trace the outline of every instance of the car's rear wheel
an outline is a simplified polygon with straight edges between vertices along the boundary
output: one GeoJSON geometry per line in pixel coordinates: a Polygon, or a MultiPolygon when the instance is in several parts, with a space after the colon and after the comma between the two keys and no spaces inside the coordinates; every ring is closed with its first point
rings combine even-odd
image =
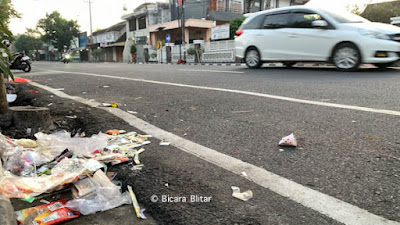
{"type": "Polygon", "coordinates": [[[332,56],[333,62],[338,70],[341,71],[354,71],[358,69],[361,63],[361,55],[358,49],[354,44],[348,43],[345,43],[338,45],[335,49],[332,56]]]}
{"type": "Polygon", "coordinates": [[[255,48],[251,48],[247,50],[245,57],[245,62],[247,66],[247,67],[252,68],[259,68],[261,65],[262,64],[260,55],[259,51],[255,48]]]}
{"type": "Polygon", "coordinates": [[[378,63],[374,64],[375,66],[381,69],[385,69],[385,68],[393,66],[395,64],[392,62],[390,63],[378,63]]]}

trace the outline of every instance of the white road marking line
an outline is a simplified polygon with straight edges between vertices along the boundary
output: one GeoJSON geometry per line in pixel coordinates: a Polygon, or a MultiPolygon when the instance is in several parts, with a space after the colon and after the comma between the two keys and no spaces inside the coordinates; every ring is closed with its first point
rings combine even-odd
{"type": "MultiPolygon", "coordinates": [[[[237,90],[231,89],[218,88],[202,86],[191,85],[176,83],[157,81],[152,80],[140,79],[125,77],[119,77],[108,75],[96,74],[92,73],[74,72],[69,72],[67,73],[74,74],[92,76],[110,78],[115,79],[128,80],[147,83],[166,85],[182,87],[198,89],[203,90],[208,90],[225,92],[255,96],[273,99],[286,101],[305,104],[337,108],[368,112],[373,113],[384,114],[389,115],[400,116],[400,111],[389,110],[372,108],[341,104],[324,102],[309,100],[300,99],[288,97],[266,94],[256,92],[244,91],[237,90]]],[[[56,72],[66,72],[64,71],[53,71],[56,72]]]]}
{"type": "Polygon", "coordinates": [[[228,71],[212,70],[203,70],[187,69],[179,69],[179,71],[192,72],[207,72],[222,73],[229,73],[242,74],[245,72],[235,71],[228,71]]]}
{"type": "MultiPolygon", "coordinates": [[[[177,148],[218,166],[240,176],[244,170],[248,176],[243,178],[249,180],[282,196],[286,197],[333,219],[339,222],[349,225],[399,225],[400,223],[383,218],[358,207],[312,189],[253,165],[190,141],[154,126],[118,108],[110,108],[98,107],[100,108],[120,118],[132,126],[158,139],[167,141],[177,148]]],[[[33,82],[30,84],[48,91],[60,97],[74,100],[93,107],[97,107],[100,103],[92,101],[76,96],[71,96],[47,86],[33,82]]]]}

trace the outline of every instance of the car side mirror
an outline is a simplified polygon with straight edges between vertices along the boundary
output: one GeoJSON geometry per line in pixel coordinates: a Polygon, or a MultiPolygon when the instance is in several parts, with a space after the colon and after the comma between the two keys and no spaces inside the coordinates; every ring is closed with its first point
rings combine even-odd
{"type": "Polygon", "coordinates": [[[324,28],[328,27],[328,23],[324,20],[316,20],[312,22],[312,26],[315,27],[320,28],[324,28]]]}

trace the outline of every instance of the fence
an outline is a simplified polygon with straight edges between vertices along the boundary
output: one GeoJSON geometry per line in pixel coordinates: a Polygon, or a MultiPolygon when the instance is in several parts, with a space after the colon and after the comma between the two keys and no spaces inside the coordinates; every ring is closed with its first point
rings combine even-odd
{"type": "MultiPolygon", "coordinates": [[[[235,62],[235,46],[233,40],[229,40],[227,41],[206,42],[202,47],[204,51],[200,58],[201,62],[208,63],[226,63],[235,62]]],[[[150,55],[155,52],[157,53],[157,58],[152,58],[150,57],[149,61],[156,61],[166,63],[167,61],[167,46],[164,46],[162,50],[154,50],[152,47],[148,48],[150,55]]],[[[171,63],[177,63],[179,59],[183,59],[184,53],[184,49],[179,50],[180,46],[178,45],[171,46],[171,63]]],[[[186,53],[186,62],[191,63],[195,63],[195,55],[190,55],[186,53]]],[[[186,50],[190,48],[195,48],[194,44],[186,45],[186,50]]]]}

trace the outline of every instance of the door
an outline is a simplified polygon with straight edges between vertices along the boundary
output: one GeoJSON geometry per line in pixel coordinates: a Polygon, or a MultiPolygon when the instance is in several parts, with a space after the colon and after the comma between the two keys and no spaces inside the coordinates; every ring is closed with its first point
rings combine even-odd
{"type": "Polygon", "coordinates": [[[258,44],[261,51],[262,58],[264,61],[279,60],[284,60],[288,57],[289,53],[286,43],[289,37],[284,34],[288,33],[289,26],[290,12],[282,12],[275,14],[269,14],[265,16],[262,26],[258,34],[256,34],[258,44]]]}
{"type": "Polygon", "coordinates": [[[324,18],[317,13],[312,11],[294,11],[291,18],[290,27],[288,31],[285,35],[287,36],[287,46],[290,50],[290,54],[289,58],[293,60],[300,61],[326,61],[330,57],[331,51],[333,47],[336,43],[337,37],[337,31],[328,21],[328,26],[323,28],[319,27],[313,27],[311,22],[318,20],[324,20],[324,18]]]}

